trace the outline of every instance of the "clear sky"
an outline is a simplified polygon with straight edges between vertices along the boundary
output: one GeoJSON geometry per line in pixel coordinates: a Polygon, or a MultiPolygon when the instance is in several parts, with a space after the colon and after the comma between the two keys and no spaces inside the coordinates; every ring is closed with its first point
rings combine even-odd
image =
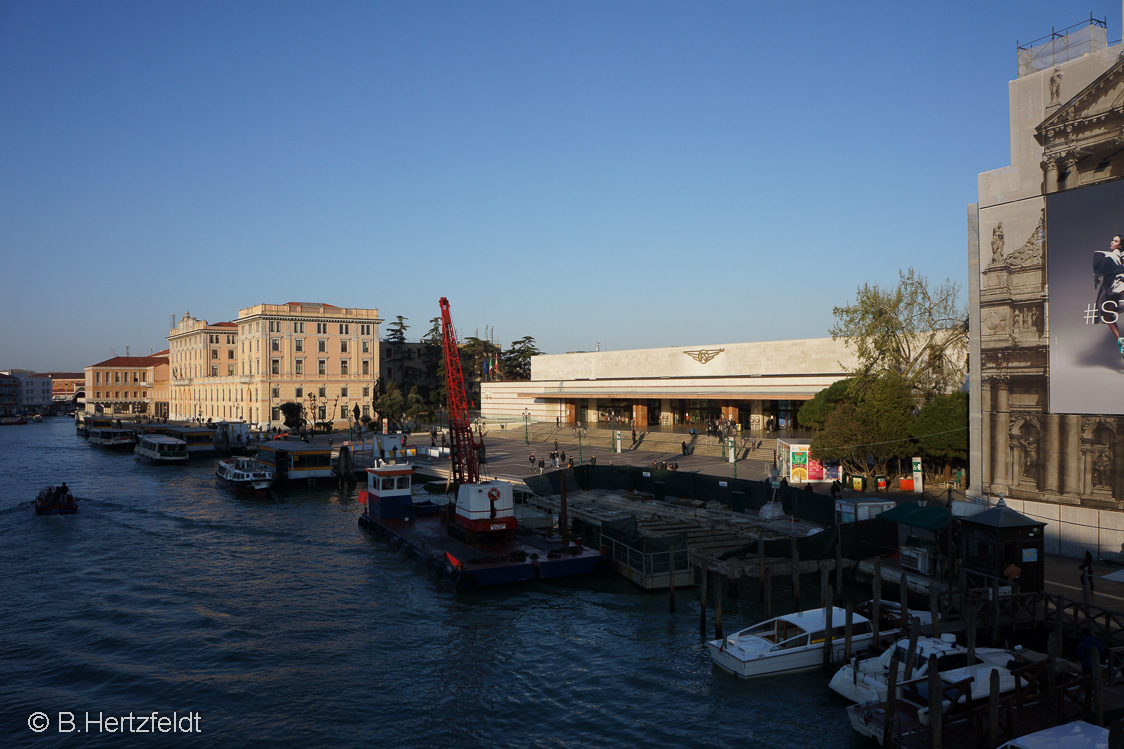
{"type": "Polygon", "coordinates": [[[936,281],[952,278],[967,301],[967,204],[976,201],[976,173],[1009,164],[1007,82],[1016,76],[1016,45],[1094,16],[1107,19],[1110,43],[1121,37],[1121,2],[1017,0],[841,3],[673,2],[69,2],[3,0],[0,11],[0,367],[72,371],[127,351],[138,356],[163,348],[173,315],[226,321],[251,304],[309,301],[378,309],[385,320],[408,317],[410,339],[422,336],[446,295],[461,338],[492,328],[501,346],[530,334],[544,351],[640,348],[827,336],[834,306],[850,303],[860,283],[892,284],[899,268],[912,265],[936,281]]]}

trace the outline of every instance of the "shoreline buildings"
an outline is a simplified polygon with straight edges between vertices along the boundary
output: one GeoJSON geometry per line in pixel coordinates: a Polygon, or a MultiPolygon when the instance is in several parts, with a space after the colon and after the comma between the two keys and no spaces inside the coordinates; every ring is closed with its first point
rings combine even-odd
{"type": "Polygon", "coordinates": [[[1124,136],[1124,59],[1121,46],[1107,46],[1105,23],[1091,20],[1018,48],[1018,77],[1009,83],[1011,165],[978,175],[978,202],[968,207],[971,363],[971,493],[997,499],[1032,518],[1046,522],[1046,552],[1077,556],[1087,549],[1106,554],[1120,552],[1124,538],[1124,359],[1118,313],[1124,310],[1124,255],[1112,249],[1113,237],[1124,231],[1124,136]]]}

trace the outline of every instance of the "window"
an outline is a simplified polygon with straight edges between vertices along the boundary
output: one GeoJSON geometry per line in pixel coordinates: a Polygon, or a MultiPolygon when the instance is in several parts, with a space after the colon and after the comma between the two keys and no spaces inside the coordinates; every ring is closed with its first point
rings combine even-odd
{"type": "Polygon", "coordinates": [[[339,326],[339,335],[349,335],[349,324],[344,324],[340,323],[339,326]]]}
{"type": "Polygon", "coordinates": [[[326,420],[326,406],[318,406],[318,419],[322,421],[326,420]]]}
{"type": "Polygon", "coordinates": [[[280,399],[280,391],[279,387],[272,387],[271,390],[271,398],[276,399],[280,399]]]}
{"type": "Polygon", "coordinates": [[[365,358],[362,362],[362,375],[370,375],[370,361],[365,358]]]}
{"type": "Polygon", "coordinates": [[[218,358],[218,350],[216,349],[211,349],[211,359],[213,360],[217,360],[218,358]]]}
{"type": "Polygon", "coordinates": [[[226,337],[226,341],[228,345],[233,345],[235,342],[235,335],[233,334],[228,334],[226,337]]]}
{"type": "Polygon", "coordinates": [[[114,372],[114,384],[119,386],[120,382],[120,372],[114,372]]]}
{"type": "Polygon", "coordinates": [[[294,369],[296,375],[304,375],[303,359],[297,359],[294,363],[295,371],[294,369]]]}
{"type": "Polygon", "coordinates": [[[362,389],[362,397],[364,398],[368,398],[370,394],[370,386],[364,386],[362,389]]]}
{"type": "Polygon", "coordinates": [[[147,381],[147,371],[145,371],[140,373],[140,379],[141,383],[146,383],[147,381]]]}
{"type": "Polygon", "coordinates": [[[297,387],[295,393],[295,397],[298,401],[299,400],[303,398],[303,388],[301,387],[297,387]]]}
{"type": "Polygon", "coordinates": [[[361,324],[359,326],[360,336],[371,336],[371,324],[361,324]]]}
{"type": "Polygon", "coordinates": [[[340,353],[348,353],[348,339],[340,339],[340,353]]]}
{"type": "Polygon", "coordinates": [[[273,407],[271,410],[272,415],[271,418],[273,421],[277,421],[281,419],[279,407],[273,407]]]}
{"type": "Polygon", "coordinates": [[[271,351],[276,352],[280,352],[281,348],[280,347],[280,338],[271,338],[271,351]]]}
{"type": "Polygon", "coordinates": [[[269,321],[269,333],[277,332],[281,332],[281,325],[280,321],[269,321]]]}
{"type": "Polygon", "coordinates": [[[304,352],[304,339],[299,338],[294,340],[294,348],[296,352],[304,352]]]}
{"type": "Polygon", "coordinates": [[[234,350],[232,349],[228,349],[227,354],[228,352],[228,360],[232,360],[235,358],[234,355],[234,350]]]}
{"type": "Polygon", "coordinates": [[[227,369],[227,375],[229,376],[233,376],[234,374],[234,365],[232,364],[228,364],[227,369]]]}
{"type": "Polygon", "coordinates": [[[340,397],[345,398],[349,397],[349,390],[347,386],[343,386],[340,390],[340,397]]]}
{"type": "Polygon", "coordinates": [[[280,359],[271,359],[271,374],[276,375],[280,375],[280,359]]]}
{"type": "Polygon", "coordinates": [[[366,404],[362,406],[362,416],[369,418],[370,416],[370,406],[366,404]]]}
{"type": "Polygon", "coordinates": [[[340,362],[340,375],[349,375],[349,361],[343,358],[340,362]]]}
{"type": "Polygon", "coordinates": [[[327,339],[319,339],[318,344],[318,353],[326,353],[327,345],[327,339]]]}
{"type": "Polygon", "coordinates": [[[366,354],[370,352],[370,341],[364,339],[361,343],[362,353],[366,354]]]}
{"type": "Polygon", "coordinates": [[[326,375],[327,373],[326,359],[318,359],[318,375],[326,375]]]}
{"type": "Polygon", "coordinates": [[[96,371],[95,374],[95,384],[96,384],[100,385],[101,383],[100,371],[96,371]]]}
{"type": "Polygon", "coordinates": [[[212,365],[211,368],[211,376],[213,377],[217,377],[218,375],[218,366],[216,365],[212,365]]]}
{"type": "Polygon", "coordinates": [[[340,419],[342,420],[348,418],[348,409],[346,405],[340,405],[340,419]]]}
{"type": "Polygon", "coordinates": [[[304,325],[303,321],[298,321],[293,323],[293,332],[298,333],[304,333],[304,325]]]}
{"type": "Polygon", "coordinates": [[[317,334],[327,334],[327,323],[317,323],[316,330],[317,334]]]}
{"type": "Polygon", "coordinates": [[[320,398],[325,398],[326,396],[326,387],[322,386],[318,389],[318,394],[320,398]]]}

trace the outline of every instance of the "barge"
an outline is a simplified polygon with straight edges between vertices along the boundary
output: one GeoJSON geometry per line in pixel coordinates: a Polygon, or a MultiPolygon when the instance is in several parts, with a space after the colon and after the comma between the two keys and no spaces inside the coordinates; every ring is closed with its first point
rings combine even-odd
{"type": "MultiPolygon", "coordinates": [[[[454,506],[415,501],[412,495],[413,466],[404,463],[378,461],[374,467],[367,469],[368,483],[359,500],[365,507],[358,520],[358,524],[389,545],[425,562],[427,570],[452,583],[458,592],[469,593],[481,587],[579,575],[609,575],[613,567],[599,550],[583,547],[579,539],[575,544],[565,543],[558,537],[520,527],[513,528],[504,520],[481,519],[482,528],[470,537],[453,516],[454,506]]],[[[513,504],[512,486],[502,482],[486,481],[460,487],[462,491],[481,493],[488,505],[494,505],[500,514],[513,504]]]]}

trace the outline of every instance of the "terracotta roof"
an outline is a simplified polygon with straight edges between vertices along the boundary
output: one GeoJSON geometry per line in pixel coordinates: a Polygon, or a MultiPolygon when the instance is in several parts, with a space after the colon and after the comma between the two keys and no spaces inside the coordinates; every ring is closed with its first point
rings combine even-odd
{"type": "Polygon", "coordinates": [[[210,327],[223,327],[238,328],[237,324],[233,322],[219,322],[210,327]]]}
{"type": "Polygon", "coordinates": [[[153,354],[152,357],[161,357],[166,358],[170,353],[170,349],[164,349],[153,354]]]}
{"type": "Polygon", "coordinates": [[[45,376],[49,376],[55,379],[84,379],[86,373],[82,372],[48,372],[43,374],[45,376]]]}
{"type": "Polygon", "coordinates": [[[155,366],[163,364],[167,361],[165,357],[147,356],[149,357],[125,357],[119,356],[90,366],[97,367],[140,367],[155,366]]]}
{"type": "Polygon", "coordinates": [[[315,307],[320,307],[334,309],[340,309],[337,306],[325,303],[294,302],[287,302],[286,306],[315,307]]]}

